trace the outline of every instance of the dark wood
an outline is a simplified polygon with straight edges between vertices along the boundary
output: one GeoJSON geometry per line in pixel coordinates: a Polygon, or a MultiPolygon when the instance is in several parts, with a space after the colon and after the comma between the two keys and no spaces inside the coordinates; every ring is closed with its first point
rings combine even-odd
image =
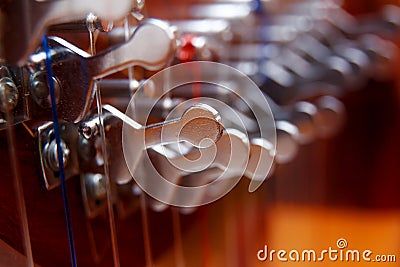
{"type": "MultiPolygon", "coordinates": [[[[35,155],[34,140],[21,124],[16,127],[17,145],[17,153],[23,184],[33,252],[35,262],[43,266],[71,266],[69,252],[66,227],[60,188],[49,191],[43,186],[38,166],[38,159],[35,155]]],[[[83,207],[80,189],[79,177],[72,177],[67,182],[67,188],[70,207],[72,225],[75,241],[78,262],[78,266],[112,266],[112,256],[108,217],[104,216],[90,220],[86,218],[83,207]],[[99,256],[97,263],[93,253],[90,244],[90,236],[88,225],[92,227],[99,256]]],[[[0,151],[1,155],[0,168],[1,177],[0,196],[0,238],[6,243],[21,253],[23,253],[20,225],[16,204],[8,153],[8,145],[6,141],[6,131],[1,131],[0,136],[0,151]]],[[[138,211],[123,219],[116,218],[121,266],[145,266],[142,229],[140,212],[138,211]]],[[[152,247],[155,258],[172,244],[172,231],[170,211],[160,213],[150,212],[150,228],[152,239],[157,240],[152,247]]]]}

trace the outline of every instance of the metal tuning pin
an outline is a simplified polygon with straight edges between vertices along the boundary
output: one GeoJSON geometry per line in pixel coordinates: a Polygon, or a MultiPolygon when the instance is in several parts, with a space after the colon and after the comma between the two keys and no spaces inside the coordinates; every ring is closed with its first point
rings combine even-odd
{"type": "MultiPolygon", "coordinates": [[[[78,122],[82,120],[89,109],[94,95],[94,81],[132,66],[139,66],[152,71],[160,69],[166,65],[174,54],[175,44],[175,40],[173,32],[167,23],[157,20],[148,20],[139,25],[129,40],[122,44],[112,47],[108,50],[93,56],[92,56],[64,40],[58,37],[51,37],[50,42],[53,65],[54,81],[58,92],[59,90],[58,109],[59,118],[69,122],[78,122]]],[[[29,68],[31,73],[31,90],[34,94],[37,84],[37,80],[44,78],[43,65],[45,57],[44,51],[30,56],[29,68]]],[[[40,108],[36,108],[35,119],[46,120],[48,116],[47,108],[43,110],[40,108]]],[[[42,85],[47,89],[46,83],[39,83],[42,85]]]]}

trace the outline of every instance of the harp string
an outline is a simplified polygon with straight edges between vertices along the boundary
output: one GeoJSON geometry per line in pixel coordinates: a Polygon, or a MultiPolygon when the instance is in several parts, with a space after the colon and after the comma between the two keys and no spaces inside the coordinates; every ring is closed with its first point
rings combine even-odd
{"type": "MultiPolygon", "coordinates": [[[[16,152],[16,145],[15,130],[12,124],[14,117],[11,111],[7,107],[7,103],[2,103],[6,108],[5,116],[6,114],[7,135],[9,156],[11,164],[11,168],[14,179],[13,180],[14,187],[16,198],[17,209],[20,217],[21,225],[21,230],[23,246],[25,254],[27,259],[26,264],[29,267],[33,267],[34,263],[31,245],[28,220],[27,216],[25,200],[24,196],[23,185],[20,172],[20,168],[18,158],[16,152]]],[[[7,97],[4,89],[2,99],[7,102],[7,97]]]]}
{"type": "Polygon", "coordinates": [[[180,216],[178,208],[174,207],[171,207],[172,217],[173,228],[174,244],[174,250],[176,262],[176,266],[179,267],[183,267],[185,266],[185,262],[184,258],[182,240],[182,232],[181,227],[180,216]]]}
{"type": "MultiPolygon", "coordinates": [[[[109,173],[109,161],[105,131],[103,117],[101,95],[100,89],[97,82],[95,82],[94,87],[97,109],[97,113],[98,117],[100,137],[102,141],[102,150],[104,166],[104,171],[106,180],[107,204],[108,212],[108,216],[111,238],[111,242],[113,255],[113,259],[114,267],[119,267],[120,265],[119,251],[118,246],[116,226],[115,221],[112,190],[111,179],[109,173]]],[[[89,30],[90,46],[90,52],[92,56],[95,55],[96,51],[95,43],[97,39],[96,37],[97,31],[93,31],[89,30]]]]}
{"type": "Polygon", "coordinates": [[[61,144],[60,146],[61,141],[59,129],[57,112],[55,92],[53,78],[51,52],[48,44],[48,40],[46,34],[42,39],[42,43],[46,56],[45,64],[46,62],[47,82],[49,87],[51,102],[52,116],[54,133],[57,146],[57,153],[59,165],[59,175],[61,187],[65,218],[68,235],[68,241],[72,266],[75,267],[77,266],[76,253],[75,249],[74,238],[72,229],[70,212],[66,186],[64,168],[63,155],[61,144]]]}

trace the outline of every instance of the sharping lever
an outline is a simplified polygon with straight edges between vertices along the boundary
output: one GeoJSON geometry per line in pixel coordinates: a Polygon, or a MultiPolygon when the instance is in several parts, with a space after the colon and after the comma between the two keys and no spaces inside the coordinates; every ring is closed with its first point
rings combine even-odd
{"type": "MultiPolygon", "coordinates": [[[[146,149],[156,145],[181,142],[185,141],[196,147],[207,147],[215,143],[221,136],[223,129],[221,124],[219,115],[214,109],[207,105],[203,104],[196,104],[187,109],[180,118],[146,126],[141,125],[126,115],[110,105],[104,105],[103,108],[124,122],[122,134],[122,141],[125,159],[132,176],[136,171],[141,161],[142,155],[146,149]]],[[[116,176],[112,178],[118,183],[123,184],[129,182],[132,177],[116,176]]]]}
{"type": "MultiPolygon", "coordinates": [[[[145,167],[145,175],[149,176],[154,175],[158,175],[156,172],[170,182],[179,185],[181,177],[213,167],[228,173],[230,177],[234,173],[239,174],[238,179],[242,176],[245,171],[249,155],[249,142],[245,134],[235,129],[226,129],[219,140],[215,143],[215,147],[211,146],[203,148],[181,155],[175,152],[175,156],[168,158],[164,154],[174,154],[174,152],[167,148],[159,146],[154,148],[150,155],[154,160],[157,168],[149,167],[145,167]],[[169,153],[164,153],[166,148],[169,153]]],[[[158,197],[168,203],[172,199],[177,197],[175,190],[171,188],[158,188],[158,197]]],[[[158,211],[165,209],[168,206],[157,201],[151,204],[154,209],[158,211]]],[[[202,194],[203,190],[199,190],[196,194],[202,194]]],[[[192,195],[196,200],[196,197],[192,195]]]]}
{"type": "MultiPolygon", "coordinates": [[[[54,78],[56,82],[56,87],[60,88],[61,93],[58,108],[59,118],[69,122],[78,122],[82,120],[88,111],[94,95],[94,91],[95,81],[104,77],[132,66],[140,66],[148,70],[154,71],[163,68],[173,56],[175,47],[175,39],[173,31],[168,24],[162,21],[151,19],[138,26],[136,30],[128,41],[122,44],[112,47],[108,50],[93,56],[92,56],[62,39],[58,37],[51,37],[50,42],[53,65],[54,78]]],[[[37,76],[40,71],[46,57],[45,52],[40,52],[30,57],[30,70],[33,78],[37,76]]],[[[41,116],[48,116],[48,112],[44,112],[41,116]]]]}
{"type": "MultiPolygon", "coordinates": [[[[207,169],[203,171],[194,173],[182,178],[182,180],[186,185],[190,184],[195,185],[211,183],[213,185],[207,189],[209,190],[197,190],[195,195],[192,196],[195,202],[201,202],[208,201],[208,199],[213,199],[217,196],[221,196],[234,184],[243,176],[245,176],[251,180],[249,190],[256,190],[258,186],[254,188],[251,183],[255,180],[261,181],[270,176],[273,172],[274,165],[272,164],[273,158],[273,154],[272,152],[274,148],[272,144],[266,140],[261,138],[255,138],[251,140],[248,152],[245,156],[247,162],[243,169],[236,168],[232,169],[227,166],[220,165],[217,167],[207,169]]],[[[158,203],[152,206],[159,210],[162,206],[158,203]]],[[[179,196],[175,196],[174,197],[179,198],[179,196]]]]}

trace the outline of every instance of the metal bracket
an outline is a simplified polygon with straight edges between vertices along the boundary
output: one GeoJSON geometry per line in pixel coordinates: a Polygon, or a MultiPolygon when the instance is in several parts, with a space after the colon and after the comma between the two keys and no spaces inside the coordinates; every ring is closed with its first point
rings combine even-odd
{"type": "MultiPolygon", "coordinates": [[[[55,144],[55,140],[53,126],[53,122],[48,122],[39,127],[38,126],[37,135],[39,156],[40,164],[45,186],[49,190],[50,190],[60,185],[58,166],[57,147],[55,144]]],[[[63,147],[65,174],[66,179],[79,174],[78,151],[77,145],[78,143],[78,130],[76,125],[69,123],[59,123],[60,129],[61,145],[63,147]]]]}
{"type": "MultiPolygon", "coordinates": [[[[107,50],[92,56],[79,48],[58,37],[50,37],[49,40],[53,62],[52,67],[56,88],[59,88],[59,102],[57,106],[59,118],[69,122],[78,122],[82,121],[90,109],[94,94],[97,80],[125,69],[134,66],[140,66],[148,70],[153,71],[161,69],[170,61],[174,54],[175,48],[175,38],[174,33],[167,23],[159,20],[146,20],[146,21],[139,25],[128,41],[118,45],[114,46],[107,50]]],[[[44,64],[46,57],[44,51],[31,55],[28,66],[31,73],[31,91],[35,91],[35,82],[41,77],[40,73],[44,70],[44,64]]],[[[40,120],[50,120],[49,115],[49,110],[42,107],[36,109],[34,118],[40,120]]]]}
{"type": "Polygon", "coordinates": [[[85,211],[88,218],[92,218],[96,217],[100,214],[104,213],[107,209],[106,194],[107,194],[106,189],[106,179],[104,175],[99,173],[94,174],[90,173],[86,173],[81,175],[81,186],[82,198],[85,211]]]}
{"type": "MultiPolygon", "coordinates": [[[[81,175],[81,183],[82,199],[86,215],[91,219],[103,214],[107,211],[108,207],[107,205],[106,178],[102,173],[85,173],[81,175]]],[[[111,184],[113,203],[116,208],[117,214],[120,218],[124,218],[139,208],[139,197],[142,192],[132,182],[127,184],[121,185],[111,184]]]]}

